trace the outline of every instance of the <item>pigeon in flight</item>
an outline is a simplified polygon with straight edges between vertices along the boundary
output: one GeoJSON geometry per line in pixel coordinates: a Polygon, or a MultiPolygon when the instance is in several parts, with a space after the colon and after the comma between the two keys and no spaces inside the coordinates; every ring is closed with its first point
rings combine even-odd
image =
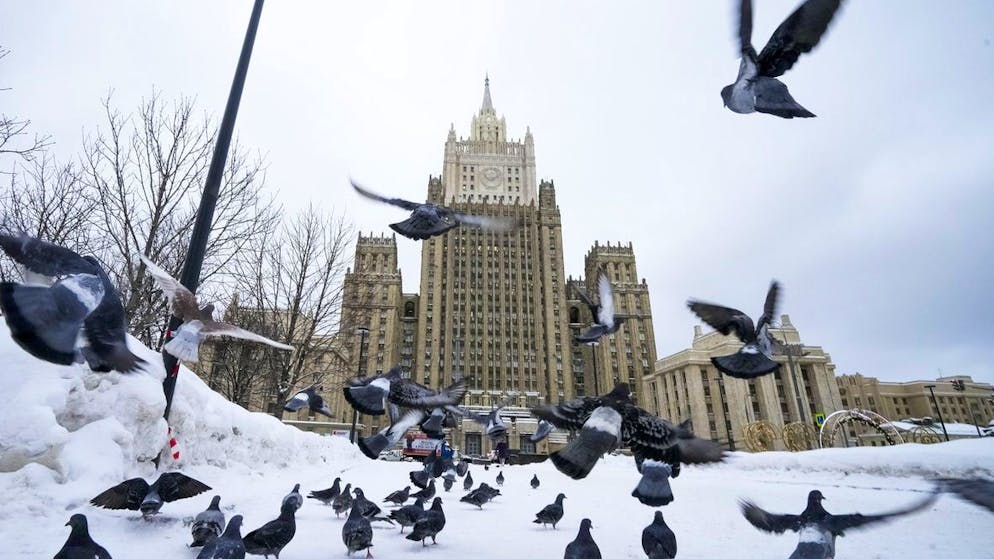
{"type": "Polygon", "coordinates": [[[506,424],[502,418],[500,413],[507,404],[506,402],[493,409],[488,413],[468,413],[469,417],[475,422],[483,427],[485,433],[492,441],[496,441],[502,437],[506,436],[508,429],[506,424]]]}
{"type": "Polygon", "coordinates": [[[295,394],[284,406],[284,410],[294,412],[306,406],[314,413],[319,413],[333,419],[331,411],[324,399],[317,393],[318,387],[314,385],[295,394]]]}
{"type": "Polygon", "coordinates": [[[387,516],[401,526],[401,534],[403,532],[404,527],[411,526],[424,514],[424,500],[418,497],[412,505],[406,505],[393,511],[387,516]]]}
{"type": "Polygon", "coordinates": [[[371,436],[359,438],[357,444],[363,454],[372,459],[377,459],[382,451],[396,444],[408,429],[418,424],[425,416],[425,411],[418,409],[409,410],[400,417],[396,417],[397,406],[389,404],[387,409],[391,409],[390,417],[392,424],[371,436]]]}
{"type": "Polygon", "coordinates": [[[397,505],[403,505],[410,497],[410,493],[411,487],[407,486],[402,490],[397,490],[389,494],[383,501],[391,503],[397,505]]]}
{"type": "Polygon", "coordinates": [[[535,432],[528,438],[532,442],[538,442],[548,437],[555,429],[551,422],[540,420],[535,432]]]}
{"type": "Polygon", "coordinates": [[[598,280],[598,304],[593,303],[582,289],[576,290],[583,301],[589,308],[594,319],[594,324],[583,333],[574,338],[579,343],[592,344],[597,343],[601,337],[617,332],[626,318],[614,314],[614,301],[612,287],[605,271],[600,269],[598,280]]]}
{"type": "Polygon", "coordinates": [[[543,526],[550,525],[555,529],[557,524],[562,518],[564,514],[563,501],[566,497],[563,493],[559,493],[554,503],[547,505],[540,511],[536,515],[536,519],[532,522],[543,526]]]}
{"type": "Polygon", "coordinates": [[[295,511],[300,509],[304,502],[303,496],[299,493],[300,483],[294,485],[293,489],[283,499],[283,504],[289,503],[294,507],[295,511]]]}
{"type": "Polygon", "coordinates": [[[540,485],[540,481],[536,474],[533,474],[533,478],[530,481],[530,485],[532,489],[537,489],[540,485]]]}
{"type": "Polygon", "coordinates": [[[342,529],[342,539],[347,548],[349,555],[357,551],[366,550],[368,559],[373,557],[369,548],[373,547],[372,540],[373,533],[369,520],[363,515],[360,504],[361,503],[355,502],[352,507],[349,515],[342,529]]]}
{"type": "Polygon", "coordinates": [[[413,408],[428,410],[440,407],[449,408],[455,413],[462,415],[463,412],[456,407],[465,396],[467,389],[465,379],[459,379],[447,388],[439,392],[421,385],[414,381],[400,377],[403,369],[398,366],[380,376],[353,378],[343,390],[345,399],[360,413],[371,415],[382,415],[388,411],[388,403],[392,403],[402,408],[413,408]]]}
{"type": "Polygon", "coordinates": [[[218,537],[212,539],[206,543],[198,555],[196,559],[244,559],[246,554],[245,545],[242,539],[240,531],[242,525],[243,519],[242,515],[235,515],[229,521],[223,533],[218,537]]]}
{"type": "Polygon", "coordinates": [[[250,532],[243,537],[244,548],[248,554],[269,556],[273,555],[278,559],[281,551],[293,538],[296,532],[295,509],[292,503],[282,503],[280,514],[276,519],[268,522],[259,528],[250,532]]]}
{"type": "Polygon", "coordinates": [[[446,521],[444,513],[442,509],[442,499],[435,496],[431,508],[425,511],[423,515],[415,522],[410,533],[405,538],[414,541],[421,541],[424,547],[426,538],[431,537],[434,544],[437,544],[436,538],[438,533],[444,528],[446,521]]]}
{"type": "Polygon", "coordinates": [[[644,529],[642,533],[642,546],[644,551],[649,559],[675,559],[677,551],[677,544],[675,535],[665,522],[662,512],[657,510],[655,513],[653,522],[644,529]]]}
{"type": "Polygon", "coordinates": [[[723,88],[721,94],[725,106],[734,112],[744,114],[759,112],[771,114],[784,118],[806,118],[815,116],[792,98],[786,85],[777,79],[792,67],[801,55],[809,52],[816,46],[838,10],[842,0],[805,0],[776,30],[758,56],[752,44],[752,0],[740,0],[739,37],[741,60],[739,72],[735,82],[723,88]]]}
{"type": "Polygon", "coordinates": [[[351,491],[351,485],[349,482],[345,487],[340,494],[333,498],[332,503],[333,509],[337,518],[341,514],[351,509],[354,500],[351,491]]]}
{"type": "Polygon", "coordinates": [[[270,339],[230,324],[213,320],[214,305],[208,305],[201,307],[195,295],[161,268],[144,256],[140,256],[156,284],[169,301],[173,314],[183,320],[183,324],[174,333],[173,338],[163,346],[164,350],[182,361],[191,362],[197,361],[200,343],[208,336],[227,336],[265,344],[288,351],[293,351],[293,347],[270,339]]]}
{"type": "Polygon", "coordinates": [[[177,472],[162,473],[155,482],[150,485],[142,478],[135,478],[127,480],[99,494],[89,502],[93,505],[109,509],[123,509],[141,511],[143,517],[147,519],[159,512],[164,503],[195,496],[212,488],[197,480],[177,472]]]}
{"type": "Polygon", "coordinates": [[[392,229],[401,235],[414,240],[424,240],[444,233],[460,225],[471,226],[494,232],[505,233],[514,230],[519,224],[517,220],[509,217],[488,216],[464,214],[437,204],[410,202],[402,199],[384,197],[369,191],[352,181],[352,186],[359,194],[376,201],[396,206],[411,212],[411,216],[407,220],[389,225],[392,229]]]}
{"type": "Polygon", "coordinates": [[[745,313],[736,309],[692,299],[688,301],[688,308],[708,325],[724,335],[735,332],[736,337],[745,345],[734,354],[711,358],[712,363],[722,372],[735,378],[750,379],[771,373],[779,369],[780,364],[772,360],[773,342],[769,329],[776,317],[780,289],[778,282],[772,281],[768,290],[762,314],[757,324],[745,313]]]}
{"type": "Polygon", "coordinates": [[[207,509],[197,514],[192,525],[191,530],[193,541],[189,547],[203,547],[205,543],[221,535],[225,525],[225,514],[219,509],[220,496],[215,495],[207,509]]]}
{"type": "Polygon", "coordinates": [[[825,510],[820,502],[825,499],[819,490],[809,492],[807,506],[800,515],[770,513],[748,501],[740,501],[741,510],[746,519],[755,527],[766,532],[779,533],[789,530],[799,533],[799,543],[791,557],[793,559],[832,559],[835,555],[835,539],[844,535],[847,530],[861,528],[874,523],[890,520],[903,515],[919,511],[928,507],[936,500],[938,493],[933,493],[911,505],[891,512],[873,515],[854,514],[834,515],[825,510]]]}
{"type": "Polygon", "coordinates": [[[0,247],[25,270],[26,280],[40,285],[0,282],[0,307],[15,342],[33,356],[52,363],[67,365],[86,359],[91,370],[99,372],[117,371],[128,374],[145,362],[128,349],[126,316],[120,296],[106,272],[94,256],[82,256],[67,248],[22,234],[17,236],[0,234],[0,247]],[[77,348],[81,334],[86,345],[77,348]]]}
{"type": "Polygon", "coordinates": [[[65,525],[71,527],[71,532],[60,551],[55,555],[53,559],[111,559],[111,555],[91,538],[88,528],[87,518],[81,514],[73,514],[65,525]]]}
{"type": "Polygon", "coordinates": [[[330,505],[333,501],[341,492],[341,485],[340,487],[341,478],[337,476],[333,482],[332,487],[323,490],[311,491],[307,497],[308,498],[316,499],[326,505],[330,505]]]}
{"type": "Polygon", "coordinates": [[[567,545],[565,550],[564,559],[601,559],[601,554],[597,545],[594,541],[590,533],[592,526],[590,519],[584,518],[581,522],[577,537],[567,545]]]}
{"type": "Polygon", "coordinates": [[[976,478],[972,479],[941,478],[933,480],[942,492],[953,493],[963,499],[994,512],[994,481],[976,478]]]}

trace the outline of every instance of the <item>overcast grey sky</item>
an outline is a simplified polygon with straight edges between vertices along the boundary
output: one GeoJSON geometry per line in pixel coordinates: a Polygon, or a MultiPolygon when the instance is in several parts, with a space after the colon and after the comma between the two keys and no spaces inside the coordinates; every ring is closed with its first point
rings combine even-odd
{"type": "MultiPolygon", "coordinates": [[[[722,107],[719,90],[734,79],[738,67],[731,1],[553,2],[341,2],[269,0],[263,15],[236,129],[242,143],[262,152],[268,161],[268,182],[289,209],[313,202],[349,213],[360,230],[381,232],[404,214],[357,198],[347,186],[350,173],[378,191],[423,200],[429,174],[440,174],[445,136],[451,122],[463,137],[481,101],[484,74],[489,71],[495,108],[507,118],[509,136],[518,139],[529,125],[535,137],[539,178],[554,179],[562,215],[567,273],[582,274],[583,256],[594,241],[633,241],[640,273],[649,283],[660,357],[689,346],[695,321],[684,305],[690,295],[758,313],[769,280],[775,276],[786,288],[782,304],[806,343],[825,347],[842,373],[859,372],[894,381],[963,373],[994,382],[994,126],[994,1],[890,0],[848,1],[820,46],[784,77],[796,99],[819,118],[788,121],[764,115],[735,115],[722,107]]],[[[100,124],[100,99],[113,88],[116,106],[129,110],[156,88],[167,98],[195,95],[202,109],[221,114],[251,7],[251,1],[104,1],[19,2],[0,0],[0,44],[13,51],[0,65],[0,110],[33,119],[33,131],[54,135],[58,157],[77,154],[83,134],[100,124]]],[[[759,49],[798,0],[761,0],[756,3],[754,41],[759,49]]],[[[405,291],[418,291],[420,243],[398,238],[405,291]]]]}

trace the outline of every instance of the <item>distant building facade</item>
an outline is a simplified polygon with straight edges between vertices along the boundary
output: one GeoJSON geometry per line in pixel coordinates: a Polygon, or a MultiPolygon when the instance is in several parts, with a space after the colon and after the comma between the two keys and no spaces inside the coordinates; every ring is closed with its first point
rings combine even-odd
{"type": "Polygon", "coordinates": [[[843,407],[847,409],[856,408],[871,410],[893,421],[931,417],[938,423],[940,413],[944,422],[986,426],[994,419],[994,387],[989,383],[976,382],[969,376],[963,375],[940,377],[933,381],[921,380],[902,382],[883,381],[856,373],[837,377],[843,407]],[[938,410],[932,403],[928,385],[932,385],[938,410]],[[958,381],[962,381],[962,390],[957,390],[958,381]]]}
{"type": "Polygon", "coordinates": [[[743,449],[744,426],[756,421],[767,421],[780,430],[788,423],[801,422],[812,425],[816,414],[829,414],[843,407],[831,356],[820,347],[803,343],[788,315],[782,315],[780,327],[771,330],[773,337],[792,349],[792,356],[780,355],[773,357],[782,364],[777,372],[751,380],[736,379],[720,373],[710,361],[711,357],[732,354],[743,345],[733,336],[725,336],[717,332],[702,333],[701,326],[695,326],[691,347],[656,361],[654,372],[644,378],[645,407],[657,415],[676,421],[690,419],[696,435],[717,441],[733,449],[743,449]]]}

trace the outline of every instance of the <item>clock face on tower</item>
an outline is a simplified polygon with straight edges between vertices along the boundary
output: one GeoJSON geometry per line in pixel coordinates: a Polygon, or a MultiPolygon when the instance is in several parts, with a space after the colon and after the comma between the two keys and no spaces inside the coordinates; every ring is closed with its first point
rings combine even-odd
{"type": "Polygon", "coordinates": [[[482,185],[489,188],[495,188],[499,187],[500,181],[500,173],[498,169],[494,167],[488,167],[483,169],[481,173],[482,185]]]}

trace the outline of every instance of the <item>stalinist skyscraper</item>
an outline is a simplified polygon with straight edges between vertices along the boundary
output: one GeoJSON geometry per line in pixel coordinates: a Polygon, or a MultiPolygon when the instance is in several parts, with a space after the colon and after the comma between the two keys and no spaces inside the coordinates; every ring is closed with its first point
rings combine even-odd
{"type": "Polygon", "coordinates": [[[449,382],[453,377],[464,377],[470,389],[466,405],[489,406],[511,397],[512,405],[527,406],[573,398],[569,353],[570,337],[565,308],[561,221],[553,183],[536,181],[534,138],[527,128],[523,141],[509,138],[505,119],[496,112],[487,78],[480,110],[471,119],[469,138],[458,137],[453,125],[445,143],[442,176],[429,178],[428,200],[445,204],[458,211],[476,214],[514,216],[523,225],[511,233],[494,233],[464,226],[423,242],[419,307],[420,328],[414,371],[427,383],[449,382]]]}

